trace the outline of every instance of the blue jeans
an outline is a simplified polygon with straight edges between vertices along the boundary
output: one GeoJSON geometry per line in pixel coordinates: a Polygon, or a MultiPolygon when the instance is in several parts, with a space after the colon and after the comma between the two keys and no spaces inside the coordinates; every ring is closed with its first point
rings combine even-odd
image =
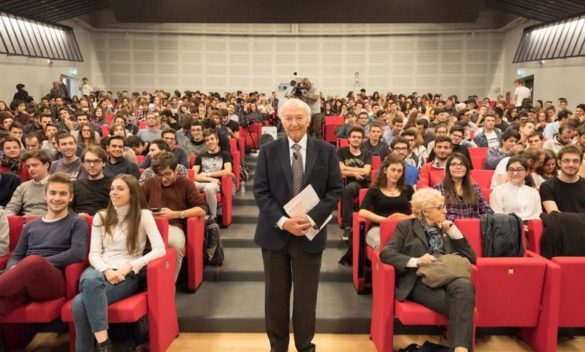
{"type": "Polygon", "coordinates": [[[127,275],[125,280],[116,285],[112,285],[106,280],[104,275],[92,267],[88,267],[81,276],[80,281],[80,293],[74,298],[72,306],[76,334],[75,351],[82,352],[92,351],[95,339],[93,333],[109,329],[108,328],[107,308],[109,304],[116,302],[133,294],[139,289],[139,277],[132,272],[127,275]]]}

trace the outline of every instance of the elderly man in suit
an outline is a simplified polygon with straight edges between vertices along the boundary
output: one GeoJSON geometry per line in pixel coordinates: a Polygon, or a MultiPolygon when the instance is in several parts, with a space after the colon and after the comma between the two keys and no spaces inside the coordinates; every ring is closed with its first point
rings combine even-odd
{"type": "Polygon", "coordinates": [[[343,183],[334,146],[308,136],[307,131],[310,124],[311,110],[307,104],[298,99],[290,99],[280,107],[279,116],[287,136],[263,146],[259,154],[254,185],[255,198],[260,210],[254,241],[262,248],[265,276],[265,304],[266,326],[272,352],[281,352],[288,351],[289,337],[289,314],[291,283],[294,287],[293,325],[295,344],[298,351],[315,351],[315,346],[312,342],[315,331],[316,301],[322,253],[326,245],[327,238],[326,225],[311,241],[306,235],[310,229],[320,229],[335,207],[342,193],[343,183]],[[305,216],[289,216],[282,207],[309,184],[313,187],[320,200],[305,216]]]}

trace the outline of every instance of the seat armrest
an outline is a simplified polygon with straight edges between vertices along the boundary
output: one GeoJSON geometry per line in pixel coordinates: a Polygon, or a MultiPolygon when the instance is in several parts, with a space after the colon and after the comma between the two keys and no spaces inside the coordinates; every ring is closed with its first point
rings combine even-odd
{"type": "Polygon", "coordinates": [[[542,221],[539,218],[534,220],[528,220],[527,225],[529,231],[525,231],[527,243],[527,249],[532,251],[537,254],[541,254],[541,242],[543,227],[542,221]]]}
{"type": "Polygon", "coordinates": [[[76,296],[79,291],[79,281],[80,277],[84,270],[88,267],[89,263],[87,259],[81,262],[78,262],[67,265],[65,269],[66,297],[67,300],[71,300],[76,296]]]}
{"type": "Polygon", "coordinates": [[[150,343],[152,351],[166,351],[178,333],[178,321],[176,309],[175,294],[175,279],[176,257],[175,249],[167,247],[165,255],[150,262],[147,266],[147,291],[150,343]]]}
{"type": "Polygon", "coordinates": [[[203,251],[205,232],[205,221],[204,217],[190,217],[187,221],[187,244],[186,252],[188,268],[188,286],[189,290],[194,291],[198,288],[202,281],[203,277],[203,268],[204,264],[203,251]]]}
{"type": "Polygon", "coordinates": [[[371,338],[376,346],[378,351],[392,350],[395,308],[395,270],[393,266],[380,262],[380,251],[376,250],[372,252],[372,289],[373,299],[371,315],[371,325],[370,332],[371,338]]]}
{"type": "Polygon", "coordinates": [[[0,269],[2,269],[6,268],[6,266],[12,254],[13,253],[10,253],[4,256],[0,257],[0,269]]]}

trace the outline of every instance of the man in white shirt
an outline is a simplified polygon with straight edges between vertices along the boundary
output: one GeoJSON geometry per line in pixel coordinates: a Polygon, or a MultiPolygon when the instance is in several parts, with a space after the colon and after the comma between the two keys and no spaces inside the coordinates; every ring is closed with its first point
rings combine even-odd
{"type": "Polygon", "coordinates": [[[79,86],[79,90],[83,96],[89,96],[94,90],[94,89],[89,83],[89,82],[88,78],[84,77],[83,79],[82,77],[82,83],[80,87],[79,86]]]}
{"type": "Polygon", "coordinates": [[[524,86],[524,81],[520,80],[515,80],[514,83],[516,87],[514,94],[515,100],[515,106],[519,109],[522,105],[523,100],[527,98],[530,99],[531,97],[531,93],[530,89],[524,86]]]}

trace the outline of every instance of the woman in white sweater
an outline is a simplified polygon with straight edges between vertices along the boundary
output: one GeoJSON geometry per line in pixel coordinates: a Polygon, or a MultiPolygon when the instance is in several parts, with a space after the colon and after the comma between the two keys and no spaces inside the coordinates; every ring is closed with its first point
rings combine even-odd
{"type": "Polygon", "coordinates": [[[525,184],[525,179],[528,175],[529,165],[525,158],[518,156],[514,156],[509,159],[506,166],[508,181],[494,188],[490,196],[490,205],[495,213],[514,213],[523,220],[538,219],[542,212],[541,201],[539,193],[536,189],[525,184]]]}
{"type": "Polygon", "coordinates": [[[165,255],[165,246],[152,214],[146,207],[145,200],[138,182],[134,176],[123,174],[117,176],[112,182],[108,207],[94,215],[89,256],[90,267],[85,270],[80,279],[80,292],[73,301],[73,310],[76,335],[75,349],[79,352],[92,351],[95,340],[99,351],[112,351],[111,343],[108,337],[107,309],[108,305],[136,293],[139,287],[138,272],[150,261],[165,255]],[[143,254],[147,237],[153,249],[147,254],[143,254]]]}

